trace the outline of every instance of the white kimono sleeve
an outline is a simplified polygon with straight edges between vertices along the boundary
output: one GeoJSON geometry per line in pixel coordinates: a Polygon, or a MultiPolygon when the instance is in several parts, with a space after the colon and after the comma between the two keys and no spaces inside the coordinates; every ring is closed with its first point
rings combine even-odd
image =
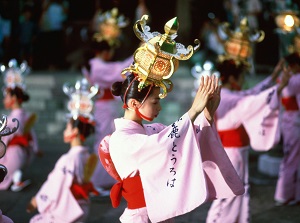
{"type": "MultiPolygon", "coordinates": [[[[191,122],[187,113],[183,117],[157,134],[142,137],[148,137],[144,142],[141,149],[136,153],[136,157],[144,191],[147,209],[151,222],[159,222],[191,211],[206,201],[210,196],[207,187],[210,183],[207,182],[207,178],[203,170],[206,163],[203,164],[202,152],[200,153],[198,138],[195,135],[195,131],[194,126],[191,122]]],[[[234,196],[235,193],[244,194],[244,188],[232,165],[226,169],[232,168],[231,174],[224,176],[227,180],[220,181],[220,188],[224,189],[223,184],[235,182],[234,192],[226,190],[225,196],[234,196]]],[[[207,135],[200,130],[201,137],[210,137],[211,134],[207,135]]],[[[220,191],[218,196],[222,197],[222,192],[220,191]]],[[[214,149],[214,145],[210,145],[210,148],[214,149]]],[[[211,143],[209,141],[205,145],[211,143]]],[[[224,158],[220,157],[221,161],[224,158]]]]}
{"type": "Polygon", "coordinates": [[[211,127],[202,112],[202,114],[196,119],[194,123],[196,125],[196,136],[200,146],[199,146],[203,164],[203,168],[205,172],[205,174],[208,192],[208,200],[225,198],[232,197],[238,195],[242,195],[244,192],[244,186],[226,153],[221,142],[218,134],[214,124],[211,127]]]}
{"type": "MultiPolygon", "coordinates": [[[[254,111],[243,120],[243,124],[249,136],[250,140],[250,144],[253,149],[257,151],[266,151],[272,148],[275,144],[279,142],[280,138],[279,127],[279,110],[278,108],[279,102],[276,90],[276,87],[273,87],[260,93],[258,97],[253,95],[253,100],[247,100],[247,104],[244,104],[245,109],[249,108],[249,111],[254,111]]],[[[247,114],[247,112],[243,113],[247,114]]]]}
{"type": "Polygon", "coordinates": [[[42,214],[46,212],[51,213],[57,219],[61,219],[67,222],[72,222],[82,216],[83,212],[78,203],[71,192],[70,188],[72,184],[73,178],[73,170],[71,161],[66,162],[65,155],[59,159],[52,172],[49,174],[47,179],[44,183],[41,188],[36,195],[36,199],[38,207],[38,211],[42,214]]]}

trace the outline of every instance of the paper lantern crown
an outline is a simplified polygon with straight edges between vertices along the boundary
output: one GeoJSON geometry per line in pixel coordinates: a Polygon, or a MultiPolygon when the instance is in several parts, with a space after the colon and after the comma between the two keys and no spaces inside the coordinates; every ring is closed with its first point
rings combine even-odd
{"type": "Polygon", "coordinates": [[[119,38],[121,34],[121,28],[122,28],[126,27],[129,23],[128,19],[127,19],[122,15],[120,15],[117,8],[113,8],[111,11],[107,11],[103,13],[101,12],[97,15],[96,22],[97,26],[96,28],[96,32],[93,36],[94,40],[96,40],[96,42],[106,41],[108,42],[110,46],[116,46],[120,45],[119,38]]]}
{"type": "Polygon", "coordinates": [[[159,97],[163,98],[172,90],[173,84],[169,79],[179,66],[179,60],[186,60],[190,58],[195,51],[199,49],[200,44],[199,40],[195,40],[196,47],[190,45],[186,48],[182,43],[177,43],[173,40],[177,37],[177,32],[179,25],[177,17],[170,20],[165,24],[164,29],[165,33],[163,34],[156,32],[150,32],[150,27],[146,25],[148,19],[148,15],[144,15],[141,19],[136,22],[134,26],[135,35],[144,43],[134,52],[134,63],[129,67],[124,69],[122,72],[123,78],[127,72],[133,73],[139,77],[138,80],[140,81],[139,90],[151,84],[161,87],[162,91],[159,97]]]}
{"type": "Polygon", "coordinates": [[[31,70],[26,61],[22,62],[19,67],[16,59],[11,59],[8,64],[8,66],[2,65],[1,65],[0,69],[2,74],[4,74],[4,83],[6,87],[6,88],[10,88],[15,89],[13,88],[18,87],[25,91],[26,87],[24,80],[25,80],[25,75],[27,75],[30,71],[31,70]]]}
{"type": "Polygon", "coordinates": [[[219,60],[222,61],[226,59],[232,59],[237,63],[243,62],[249,66],[248,59],[252,54],[252,48],[251,44],[260,42],[264,39],[265,35],[264,31],[260,30],[250,30],[247,18],[243,18],[240,22],[240,25],[235,30],[231,30],[229,27],[229,23],[226,22],[221,24],[221,29],[225,34],[227,37],[226,41],[224,43],[225,54],[219,56],[219,60]]]}
{"type": "Polygon", "coordinates": [[[65,94],[69,96],[70,100],[68,102],[67,107],[70,113],[66,114],[68,118],[72,118],[75,120],[80,119],[80,120],[88,123],[93,124],[94,120],[93,113],[92,115],[93,108],[94,102],[93,104],[92,98],[97,94],[98,90],[98,86],[93,86],[88,83],[87,79],[83,78],[83,79],[79,80],[76,82],[74,87],[72,87],[67,83],[63,85],[63,90],[65,94]]]}

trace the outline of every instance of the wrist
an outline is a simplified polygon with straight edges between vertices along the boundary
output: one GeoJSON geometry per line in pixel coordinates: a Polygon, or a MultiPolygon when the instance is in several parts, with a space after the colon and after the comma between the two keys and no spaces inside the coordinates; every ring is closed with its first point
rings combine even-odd
{"type": "Polygon", "coordinates": [[[192,122],[194,122],[197,117],[199,114],[200,113],[197,113],[194,109],[190,109],[188,112],[189,117],[192,122]]]}
{"type": "Polygon", "coordinates": [[[214,120],[213,115],[214,114],[211,114],[205,107],[204,114],[204,115],[207,120],[210,124],[212,124],[214,120]]]}

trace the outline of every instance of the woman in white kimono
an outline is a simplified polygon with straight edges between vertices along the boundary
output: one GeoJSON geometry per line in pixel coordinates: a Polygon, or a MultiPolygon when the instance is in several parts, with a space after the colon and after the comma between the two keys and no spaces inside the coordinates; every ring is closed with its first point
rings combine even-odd
{"type": "Polygon", "coordinates": [[[283,106],[280,125],[283,142],[283,151],[284,155],[280,167],[278,179],[274,198],[277,206],[298,204],[300,201],[300,181],[299,177],[300,149],[300,114],[299,110],[300,102],[300,57],[299,53],[293,53],[285,57],[285,60],[292,75],[286,88],[283,89],[281,101],[283,106]]]}
{"type": "MultiPolygon", "coordinates": [[[[114,49],[109,45],[107,41],[103,40],[99,42],[94,41],[92,49],[95,53],[95,56],[89,60],[89,69],[84,69],[83,73],[92,85],[98,85],[100,89],[95,102],[95,109],[94,114],[96,123],[94,147],[95,154],[97,154],[100,142],[106,135],[111,134],[114,130],[113,120],[118,117],[118,105],[120,105],[120,100],[113,96],[110,89],[112,85],[115,81],[120,81],[123,79],[120,74],[124,68],[129,66],[133,61],[132,56],[123,61],[110,61],[113,55],[114,49]]],[[[104,169],[102,165],[99,162],[92,178],[92,181],[101,194],[99,195],[105,195],[105,189],[110,189],[112,185],[116,182],[104,169]]]]}
{"type": "Polygon", "coordinates": [[[59,158],[51,172],[35,196],[31,200],[27,206],[27,212],[31,213],[37,209],[39,213],[35,215],[31,218],[30,223],[37,223],[35,222],[48,223],[52,222],[59,223],[85,222],[88,216],[90,203],[89,194],[99,195],[91,183],[90,178],[97,162],[97,156],[89,153],[89,149],[83,145],[87,137],[94,133],[94,122],[93,117],[89,114],[92,106],[91,101],[83,100],[87,98],[81,96],[90,94],[85,92],[85,87],[77,89],[75,92],[68,93],[71,97],[68,108],[71,112],[63,134],[64,142],[70,144],[70,150],[59,158]]]}
{"type": "Polygon", "coordinates": [[[244,188],[241,181],[224,151],[214,126],[213,117],[220,101],[220,88],[217,77],[209,77],[202,81],[191,108],[185,114],[172,124],[168,126],[159,123],[149,124],[143,124],[143,120],[152,121],[158,116],[161,109],[160,99],[165,97],[172,89],[173,83],[168,79],[178,67],[178,60],[187,59],[191,57],[194,51],[198,49],[199,44],[195,47],[189,46],[187,50],[182,44],[175,43],[174,38],[178,28],[178,22],[176,17],[167,22],[164,27],[165,33],[163,37],[157,33],[149,33],[150,28],[146,26],[147,16],[143,16],[135,25],[135,33],[144,43],[135,52],[133,65],[123,70],[122,74],[129,74],[123,82],[115,82],[112,87],[112,93],[116,96],[120,96],[123,102],[124,117],[115,119],[116,131],[110,136],[105,137],[99,148],[100,159],[105,168],[118,182],[111,190],[111,198],[113,207],[117,207],[122,196],[127,200],[127,207],[120,218],[121,223],[137,222],[142,223],[155,222],[171,222],[173,218],[191,211],[206,201],[213,199],[236,196],[244,193],[244,188]],[[194,120],[199,116],[198,122],[194,120]],[[139,30],[140,25],[143,33],[139,30]]]}
{"type": "MultiPolygon", "coordinates": [[[[114,130],[114,119],[120,116],[118,108],[120,104],[120,100],[112,95],[110,90],[112,85],[115,81],[121,81],[122,79],[120,74],[124,68],[129,66],[133,61],[132,52],[125,52],[128,56],[127,58],[122,60],[115,55],[117,49],[124,43],[122,39],[123,33],[123,28],[129,24],[128,18],[127,18],[119,12],[118,8],[113,8],[110,10],[97,12],[93,21],[94,32],[91,44],[92,57],[88,59],[87,64],[83,71],[84,76],[89,80],[91,84],[99,86],[99,91],[95,103],[95,112],[94,110],[96,124],[94,146],[94,151],[97,155],[99,145],[101,141],[106,135],[111,134],[114,130]]],[[[96,189],[100,192],[100,196],[105,196],[109,195],[109,190],[116,181],[107,173],[99,162],[91,179],[96,189]]]]}
{"type": "Polygon", "coordinates": [[[210,223],[215,222],[240,222],[245,223],[250,221],[249,198],[250,200],[248,174],[248,156],[250,145],[255,150],[265,151],[272,148],[273,145],[279,141],[278,128],[278,111],[279,105],[278,96],[288,81],[288,76],[281,84],[276,85],[277,78],[282,68],[283,60],[279,62],[272,75],[256,85],[256,86],[248,90],[240,90],[243,84],[244,78],[244,74],[249,67],[243,62],[228,58],[217,64],[217,70],[219,71],[222,82],[221,101],[215,115],[216,121],[216,125],[221,141],[228,156],[244,184],[246,193],[244,195],[225,199],[215,200],[212,204],[209,210],[206,222],[210,223]]]}
{"type": "Polygon", "coordinates": [[[6,110],[10,110],[10,114],[8,116],[8,122],[10,126],[14,124],[12,120],[15,118],[19,120],[19,129],[14,133],[2,139],[7,146],[6,156],[0,161],[10,170],[0,185],[0,190],[5,190],[10,189],[17,192],[21,190],[30,184],[30,180],[23,180],[22,173],[25,167],[31,163],[35,155],[40,155],[42,154],[38,147],[38,143],[36,135],[32,128],[36,119],[36,114],[32,114],[25,110],[22,105],[29,100],[29,96],[25,90],[25,86],[23,80],[23,71],[18,68],[15,60],[11,60],[9,63],[9,68],[4,71],[4,79],[5,85],[3,103],[6,110]]]}
{"type": "MultiPolygon", "coordinates": [[[[199,88],[193,104],[188,112],[170,126],[165,126],[159,123],[153,124],[142,124],[143,120],[150,121],[157,117],[161,109],[159,95],[160,91],[158,87],[148,87],[139,92],[138,87],[139,82],[133,73],[123,82],[116,82],[113,87],[113,93],[124,98],[125,113],[123,118],[115,119],[116,130],[111,136],[109,140],[109,150],[119,183],[114,186],[111,192],[113,206],[117,206],[119,202],[117,198],[122,195],[128,201],[128,206],[120,218],[121,222],[148,222],[148,217],[153,222],[159,222],[191,211],[205,201],[222,197],[241,195],[244,191],[240,181],[226,155],[222,150],[219,139],[213,125],[213,114],[219,103],[219,90],[217,77],[207,78],[199,88]],[[198,115],[202,116],[197,123],[193,123],[198,115]]],[[[103,144],[109,139],[105,137],[103,144]]]]}

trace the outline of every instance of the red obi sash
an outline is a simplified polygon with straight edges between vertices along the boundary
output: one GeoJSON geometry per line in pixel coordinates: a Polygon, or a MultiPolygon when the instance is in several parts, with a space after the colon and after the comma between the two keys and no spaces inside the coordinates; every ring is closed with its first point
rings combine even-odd
{"type": "Polygon", "coordinates": [[[91,182],[82,184],[74,183],[73,183],[70,189],[72,193],[76,200],[83,199],[88,200],[89,194],[90,193],[92,193],[97,196],[99,195],[99,192],[96,190],[91,182]]]}
{"type": "Polygon", "coordinates": [[[290,111],[295,111],[299,110],[298,103],[297,105],[297,100],[295,96],[291,96],[293,97],[286,97],[281,99],[281,102],[285,108],[285,110],[290,111]]]}
{"type": "Polygon", "coordinates": [[[33,139],[32,138],[31,134],[26,134],[28,135],[16,135],[9,141],[8,146],[14,145],[18,145],[22,147],[27,147],[29,146],[29,142],[33,139]]]}
{"type": "Polygon", "coordinates": [[[113,186],[111,190],[110,196],[113,208],[114,207],[115,208],[119,206],[121,199],[122,195],[127,202],[127,205],[128,209],[135,209],[139,208],[146,207],[146,203],[145,200],[142,186],[141,179],[139,175],[136,176],[127,178],[122,181],[120,181],[113,186]]]}
{"type": "Polygon", "coordinates": [[[246,131],[242,124],[239,128],[231,130],[219,131],[218,132],[219,135],[221,140],[224,147],[242,147],[247,146],[250,144],[250,140],[246,131]]]}
{"type": "Polygon", "coordinates": [[[129,177],[123,180],[121,178],[117,172],[114,165],[109,152],[109,142],[110,134],[109,136],[104,137],[99,146],[98,151],[100,160],[102,164],[105,169],[112,177],[118,181],[111,189],[110,196],[113,208],[117,208],[119,206],[122,196],[124,197],[127,202],[128,209],[134,209],[141,208],[146,206],[141,179],[139,175],[133,177],[129,177]]]}
{"type": "Polygon", "coordinates": [[[114,97],[112,93],[111,94],[111,89],[104,89],[103,95],[97,99],[100,100],[110,100],[114,99],[114,97]]]}

